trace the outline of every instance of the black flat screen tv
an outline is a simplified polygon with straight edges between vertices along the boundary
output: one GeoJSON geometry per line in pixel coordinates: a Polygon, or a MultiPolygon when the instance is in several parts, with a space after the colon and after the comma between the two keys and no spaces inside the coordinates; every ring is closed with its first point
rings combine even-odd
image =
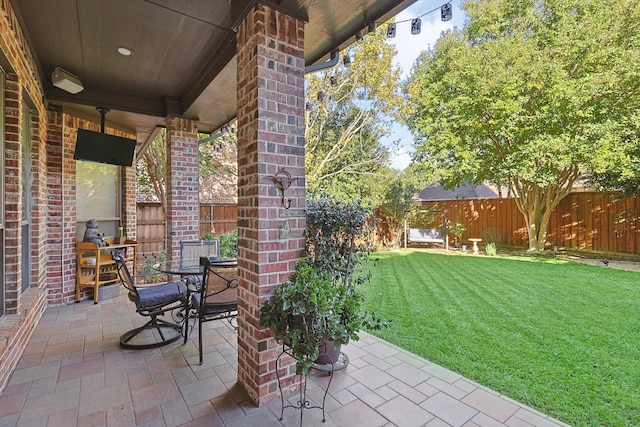
{"type": "Polygon", "coordinates": [[[78,129],[74,157],[75,160],[83,160],[122,166],[132,166],[135,150],[136,140],[83,129],[78,129]]]}

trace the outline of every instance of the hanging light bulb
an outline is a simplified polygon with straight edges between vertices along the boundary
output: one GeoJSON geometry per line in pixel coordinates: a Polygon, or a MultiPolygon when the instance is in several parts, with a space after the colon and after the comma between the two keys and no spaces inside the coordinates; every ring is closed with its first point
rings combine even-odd
{"type": "Polygon", "coordinates": [[[364,36],[364,32],[363,30],[359,30],[355,35],[356,42],[362,40],[364,36]]]}
{"type": "Polygon", "coordinates": [[[441,6],[441,20],[444,22],[449,21],[452,17],[452,7],[450,3],[448,3],[441,6]]]}
{"type": "Polygon", "coordinates": [[[378,24],[377,22],[369,22],[368,27],[368,33],[376,32],[378,24]]]}
{"type": "Polygon", "coordinates": [[[349,67],[350,66],[352,61],[351,60],[350,56],[348,52],[345,52],[344,58],[343,61],[343,65],[347,67],[349,67]]]}
{"type": "Polygon", "coordinates": [[[416,18],[411,21],[411,34],[415,35],[420,34],[421,30],[421,20],[420,18],[416,18]]]}
{"type": "Polygon", "coordinates": [[[331,76],[330,79],[330,83],[333,87],[337,86],[338,82],[337,76],[331,76]]]}
{"type": "Polygon", "coordinates": [[[319,93],[318,91],[317,97],[318,101],[320,101],[324,100],[325,96],[324,92],[320,91],[319,93]]]}
{"type": "Polygon", "coordinates": [[[394,38],[396,34],[396,24],[394,23],[392,23],[387,26],[387,38],[394,38]]]}

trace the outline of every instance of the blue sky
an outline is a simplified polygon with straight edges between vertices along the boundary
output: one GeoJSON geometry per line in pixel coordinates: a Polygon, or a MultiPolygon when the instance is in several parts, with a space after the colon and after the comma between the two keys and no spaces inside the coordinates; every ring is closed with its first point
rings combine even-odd
{"type": "MultiPolygon", "coordinates": [[[[452,19],[446,22],[442,22],[440,16],[440,6],[446,2],[430,0],[418,0],[416,3],[396,16],[397,25],[395,38],[388,41],[396,47],[398,52],[395,58],[395,64],[402,68],[403,80],[407,77],[417,57],[430,46],[434,45],[442,32],[453,27],[462,28],[465,17],[460,7],[461,0],[452,0],[453,14],[452,19]],[[421,32],[417,35],[411,35],[411,20],[435,9],[435,11],[421,17],[421,32]]],[[[391,167],[402,170],[409,164],[413,142],[409,129],[395,122],[390,135],[383,140],[390,145],[393,141],[400,140],[400,148],[393,153],[391,167]]]]}

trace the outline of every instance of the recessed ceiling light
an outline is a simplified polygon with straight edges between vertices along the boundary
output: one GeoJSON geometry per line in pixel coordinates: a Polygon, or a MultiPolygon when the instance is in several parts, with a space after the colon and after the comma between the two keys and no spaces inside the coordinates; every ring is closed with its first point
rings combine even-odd
{"type": "Polygon", "coordinates": [[[117,49],[118,53],[119,53],[124,56],[129,56],[133,55],[133,50],[130,49],[125,47],[118,47],[117,49]]]}

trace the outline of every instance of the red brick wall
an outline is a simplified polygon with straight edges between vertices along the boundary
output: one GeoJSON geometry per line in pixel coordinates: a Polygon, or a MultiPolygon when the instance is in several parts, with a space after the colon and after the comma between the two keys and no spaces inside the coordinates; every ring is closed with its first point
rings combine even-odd
{"type": "Polygon", "coordinates": [[[4,200],[6,210],[4,271],[5,293],[5,315],[0,323],[0,391],[3,389],[45,307],[46,272],[45,231],[46,190],[44,183],[47,179],[45,170],[46,156],[45,140],[47,115],[42,93],[42,84],[36,67],[9,0],[0,0],[0,63],[5,74],[5,102],[3,106],[5,119],[4,162],[5,177],[4,200]],[[32,122],[23,124],[31,128],[31,144],[30,159],[33,177],[33,184],[30,191],[33,202],[31,225],[31,239],[21,234],[22,213],[23,160],[22,151],[25,141],[22,141],[22,110],[24,102],[28,103],[32,118],[32,122]],[[22,293],[22,247],[25,243],[31,246],[30,288],[22,293]]]}
{"type": "Polygon", "coordinates": [[[178,259],[180,255],[180,240],[199,240],[199,170],[197,128],[196,122],[182,118],[170,116],[167,120],[167,190],[167,222],[168,248],[171,248],[171,253],[167,254],[171,259],[178,259]]]}
{"type": "MultiPolygon", "coordinates": [[[[258,3],[250,12],[238,28],[237,37],[238,89],[238,158],[239,176],[238,215],[240,288],[239,293],[238,362],[238,378],[256,404],[263,404],[278,398],[276,375],[276,360],[282,349],[259,324],[259,308],[271,294],[274,287],[285,280],[293,270],[304,249],[303,229],[305,225],[304,150],[304,31],[303,22],[258,3]],[[281,195],[274,186],[272,178],[283,167],[295,178],[284,199],[291,199],[291,209],[285,209],[281,202],[281,195]],[[286,233],[284,225],[288,220],[291,232],[286,233]]],[[[292,362],[289,358],[280,369],[285,389],[293,390],[296,386],[292,362]]]]}
{"type": "MultiPolygon", "coordinates": [[[[74,297],[75,283],[75,244],[76,238],[75,163],[73,155],[77,127],[99,130],[99,124],[71,117],[58,112],[48,111],[43,99],[43,86],[38,70],[12,8],[9,0],[0,0],[0,63],[5,75],[5,101],[3,106],[5,119],[4,158],[5,182],[4,193],[6,214],[4,248],[4,262],[5,304],[5,313],[0,324],[0,393],[4,388],[9,376],[17,363],[42,313],[48,304],[58,304],[71,301],[74,297]],[[22,125],[31,127],[31,150],[29,154],[32,174],[30,193],[32,202],[30,236],[22,236],[22,192],[23,180],[22,125]],[[30,245],[30,288],[22,293],[22,247],[30,245]],[[31,123],[22,123],[24,105],[30,110],[31,123]]],[[[123,209],[128,238],[135,238],[136,211],[135,200],[135,169],[129,167],[124,173],[123,209]]],[[[109,132],[123,136],[132,137],[121,132],[109,132]]]]}

